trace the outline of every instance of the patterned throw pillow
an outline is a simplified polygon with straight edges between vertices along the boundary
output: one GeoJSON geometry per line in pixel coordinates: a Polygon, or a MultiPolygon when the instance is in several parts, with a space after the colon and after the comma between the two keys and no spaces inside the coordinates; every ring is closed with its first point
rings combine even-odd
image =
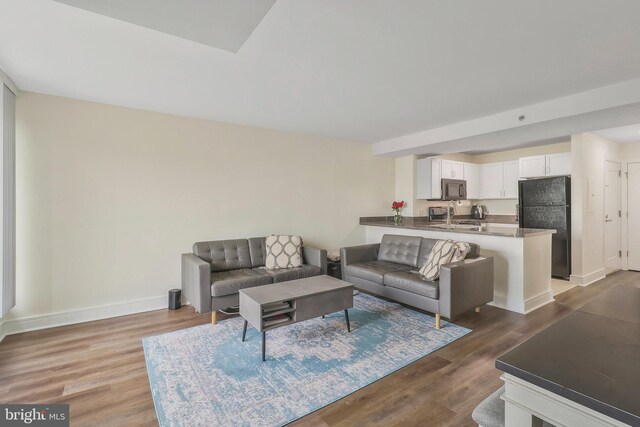
{"type": "Polygon", "coordinates": [[[430,281],[438,280],[440,273],[440,267],[445,264],[464,260],[464,259],[471,249],[470,245],[465,242],[456,242],[452,240],[438,240],[435,244],[430,252],[426,262],[419,272],[426,279],[430,281]]]}
{"type": "Polygon", "coordinates": [[[300,236],[280,235],[271,235],[266,238],[266,254],[265,265],[267,269],[275,270],[280,269],[298,267],[302,266],[302,239],[300,236]]]}
{"type": "Polygon", "coordinates": [[[451,262],[455,262],[462,261],[464,260],[471,250],[471,247],[469,243],[465,242],[455,242],[455,244],[457,248],[451,260],[451,262]]]}

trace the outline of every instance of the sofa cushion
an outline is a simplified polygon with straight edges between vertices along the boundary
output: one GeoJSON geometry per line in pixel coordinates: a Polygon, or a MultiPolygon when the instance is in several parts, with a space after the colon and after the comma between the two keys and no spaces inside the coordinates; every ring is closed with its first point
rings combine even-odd
{"type": "Polygon", "coordinates": [[[433,299],[439,299],[439,281],[428,281],[416,270],[411,270],[409,271],[397,272],[389,273],[384,276],[384,284],[387,286],[403,290],[433,299]]]}
{"type": "Polygon", "coordinates": [[[437,241],[437,239],[423,238],[421,244],[417,265],[418,269],[425,265],[428,259],[428,257],[433,247],[437,241]]]}
{"type": "Polygon", "coordinates": [[[315,276],[322,274],[322,271],[320,267],[311,265],[302,265],[301,267],[289,268],[285,269],[271,270],[265,269],[266,273],[272,277],[273,277],[275,283],[305,278],[315,276]]]}
{"type": "Polygon", "coordinates": [[[417,267],[417,260],[421,244],[422,238],[418,236],[406,236],[385,234],[382,239],[378,253],[378,261],[386,261],[413,267],[417,267]]]}
{"type": "Polygon", "coordinates": [[[364,279],[383,285],[384,275],[388,273],[410,270],[411,267],[386,261],[381,261],[372,261],[347,265],[345,268],[347,275],[358,277],[364,279]]]}
{"type": "Polygon", "coordinates": [[[234,269],[251,268],[251,260],[248,242],[246,239],[236,239],[232,240],[224,240],[218,241],[198,242],[193,245],[193,251],[195,255],[210,263],[212,272],[216,272],[230,270],[234,269]]]}
{"type": "Polygon", "coordinates": [[[266,251],[265,266],[271,270],[287,268],[293,268],[302,266],[302,238],[299,236],[283,235],[271,235],[266,238],[266,251]]]}
{"type": "Polygon", "coordinates": [[[273,277],[258,269],[238,269],[219,272],[215,272],[211,274],[211,295],[214,297],[236,294],[241,289],[264,285],[273,283],[273,277]]]}
{"type": "Polygon", "coordinates": [[[249,238],[248,240],[251,262],[253,268],[265,266],[266,250],[266,237],[255,237],[253,238],[249,238]]]}
{"type": "Polygon", "coordinates": [[[457,249],[457,246],[454,241],[448,240],[438,240],[433,247],[425,264],[419,271],[427,280],[432,281],[438,279],[440,274],[440,266],[449,263],[457,249]]]}

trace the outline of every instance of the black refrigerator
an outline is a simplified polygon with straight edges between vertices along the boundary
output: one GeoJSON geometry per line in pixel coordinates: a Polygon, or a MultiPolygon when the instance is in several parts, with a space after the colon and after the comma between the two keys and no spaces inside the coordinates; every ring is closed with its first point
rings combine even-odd
{"type": "Polygon", "coordinates": [[[571,273],[571,178],[567,176],[552,177],[519,181],[519,224],[521,228],[555,229],[556,233],[552,237],[552,276],[568,279],[571,273]]]}

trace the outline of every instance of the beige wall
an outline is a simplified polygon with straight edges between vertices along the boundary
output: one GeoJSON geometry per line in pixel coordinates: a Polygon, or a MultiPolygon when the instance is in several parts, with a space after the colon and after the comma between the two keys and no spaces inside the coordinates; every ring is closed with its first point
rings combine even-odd
{"type": "Polygon", "coordinates": [[[617,161],[621,159],[620,145],[594,134],[588,133],[572,135],[571,149],[572,155],[572,266],[572,281],[581,284],[587,284],[596,278],[604,277],[604,165],[606,160],[617,161]]]}
{"type": "MultiPolygon", "coordinates": [[[[395,201],[405,201],[405,208],[400,212],[404,216],[418,216],[417,210],[416,189],[416,156],[410,155],[402,157],[395,158],[395,201]]],[[[391,210],[391,201],[387,215],[393,215],[396,213],[391,210]]]]}
{"type": "Polygon", "coordinates": [[[523,157],[569,152],[571,151],[571,141],[566,142],[518,149],[517,149],[492,153],[482,154],[473,156],[473,162],[482,164],[487,163],[516,160],[523,157]]]}
{"type": "Polygon", "coordinates": [[[307,244],[330,249],[364,242],[364,230],[357,225],[360,215],[388,215],[394,194],[394,159],[373,157],[368,144],[299,135],[185,118],[24,92],[17,101],[17,274],[18,304],[9,317],[24,317],[161,296],[170,288],[180,287],[180,254],[189,251],[194,241],[259,236],[271,233],[300,234],[307,244]]]}

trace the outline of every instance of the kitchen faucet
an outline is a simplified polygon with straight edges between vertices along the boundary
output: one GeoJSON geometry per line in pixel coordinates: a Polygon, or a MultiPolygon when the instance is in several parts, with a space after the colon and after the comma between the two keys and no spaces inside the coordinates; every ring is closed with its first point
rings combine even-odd
{"type": "Polygon", "coordinates": [[[451,225],[451,211],[453,207],[453,209],[455,214],[455,204],[453,200],[450,200],[447,206],[447,227],[450,227],[451,225]]]}

